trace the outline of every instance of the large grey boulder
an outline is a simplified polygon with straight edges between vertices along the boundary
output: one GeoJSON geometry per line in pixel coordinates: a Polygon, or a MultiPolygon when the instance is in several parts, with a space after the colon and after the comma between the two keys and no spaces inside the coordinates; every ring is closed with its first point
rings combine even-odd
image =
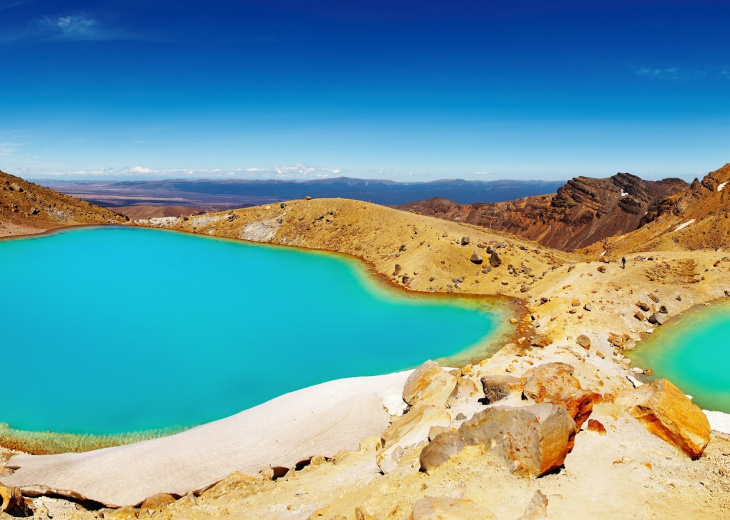
{"type": "Polygon", "coordinates": [[[459,430],[467,445],[484,444],[493,453],[503,460],[511,471],[518,474],[540,476],[562,466],[570,447],[575,430],[575,423],[562,406],[544,403],[523,407],[496,406],[479,412],[462,424],[459,430]]]}
{"type": "Polygon", "coordinates": [[[523,396],[538,403],[548,402],[565,407],[569,415],[575,422],[578,429],[593,411],[593,393],[587,390],[582,389],[579,380],[573,376],[574,368],[569,364],[558,362],[554,362],[541,365],[532,371],[523,388],[523,396]]]}
{"type": "Polygon", "coordinates": [[[441,368],[436,362],[429,360],[416,369],[408,378],[405,383],[402,397],[407,404],[412,405],[418,403],[428,403],[441,407],[445,406],[448,399],[454,391],[457,384],[457,378],[453,375],[441,368]]]}
{"type": "Polygon", "coordinates": [[[458,431],[451,431],[438,434],[422,451],[419,458],[422,471],[430,472],[435,468],[449,460],[453,456],[462,451],[465,446],[464,440],[458,431]]]}

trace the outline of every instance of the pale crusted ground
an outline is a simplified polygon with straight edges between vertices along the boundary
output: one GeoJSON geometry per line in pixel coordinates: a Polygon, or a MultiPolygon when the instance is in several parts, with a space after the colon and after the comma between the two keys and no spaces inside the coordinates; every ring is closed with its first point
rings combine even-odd
{"type": "MultiPolygon", "coordinates": [[[[607,341],[610,332],[623,337],[628,348],[653,326],[634,317],[638,300],[656,308],[665,304],[670,318],[694,306],[723,297],[725,288],[730,289],[730,263],[722,252],[710,251],[645,253],[628,257],[625,271],[613,258],[610,264],[540,247],[528,241],[457,223],[443,221],[365,203],[338,199],[325,199],[243,209],[210,216],[147,222],[185,231],[347,253],[370,262],[374,272],[403,286],[403,273],[411,278],[406,284],[410,290],[482,294],[500,293],[524,299],[530,311],[522,324],[526,339],[507,346],[486,362],[461,371],[467,377],[508,372],[516,376],[546,361],[562,361],[572,364],[583,387],[605,396],[631,389],[629,361],[607,341]],[[503,263],[484,275],[482,268],[490,262],[482,245],[494,246],[503,241],[506,246],[496,249],[503,263]],[[591,346],[586,350],[574,341],[580,333],[590,336],[591,346]],[[479,267],[468,260],[476,250],[485,261],[479,267]],[[470,245],[460,245],[462,236],[470,237],[470,245]],[[541,346],[530,347],[533,337],[541,346]]],[[[407,519],[415,500],[425,495],[463,497],[485,504],[501,520],[518,519],[537,488],[549,497],[548,514],[553,519],[604,518],[730,518],[730,437],[715,432],[706,453],[696,462],[648,432],[618,405],[607,401],[596,406],[592,415],[607,427],[607,435],[581,431],[562,471],[533,480],[513,476],[477,447],[470,447],[429,475],[418,471],[419,446],[408,451],[396,470],[383,476],[377,469],[373,447],[338,455],[333,461],[314,460],[312,465],[273,482],[258,476],[233,476],[198,498],[188,496],[154,514],[156,518],[294,518],[407,519]]],[[[55,518],[112,516],[110,512],[69,512],[68,504],[45,499],[55,518]]]]}

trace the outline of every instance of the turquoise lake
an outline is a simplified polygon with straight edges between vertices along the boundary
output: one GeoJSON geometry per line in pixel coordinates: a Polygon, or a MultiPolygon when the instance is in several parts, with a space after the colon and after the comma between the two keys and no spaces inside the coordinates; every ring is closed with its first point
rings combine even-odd
{"type": "Polygon", "coordinates": [[[342,256],[139,228],[108,227],[71,230],[39,237],[0,241],[0,262],[4,291],[0,306],[3,326],[0,341],[5,354],[6,374],[0,420],[19,430],[98,434],[126,433],[193,426],[225,417],[290,391],[337,378],[386,373],[413,367],[427,360],[463,356],[465,351],[486,357],[489,341],[509,329],[506,306],[482,301],[440,297],[414,297],[378,282],[361,262],[342,256]]]}
{"type": "Polygon", "coordinates": [[[651,368],[655,371],[655,377],[668,378],[685,393],[693,396],[693,401],[703,409],[714,410],[730,413],[730,302],[725,301],[706,307],[698,307],[656,329],[653,335],[641,341],[637,349],[629,354],[636,366],[651,368]]]}

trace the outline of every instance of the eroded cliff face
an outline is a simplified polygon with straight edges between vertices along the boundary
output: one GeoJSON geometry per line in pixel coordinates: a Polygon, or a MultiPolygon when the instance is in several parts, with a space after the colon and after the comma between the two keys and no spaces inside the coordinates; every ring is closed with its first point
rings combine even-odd
{"type": "Polygon", "coordinates": [[[459,205],[445,199],[433,199],[411,203],[399,208],[445,219],[470,223],[499,231],[503,231],[536,241],[543,245],[564,250],[571,250],[584,247],[612,236],[624,234],[639,228],[642,224],[642,219],[658,214],[660,201],[686,190],[688,185],[680,179],[668,179],[656,182],[646,181],[627,173],[620,173],[609,178],[601,179],[578,177],[567,182],[556,194],[531,197],[500,203],[479,203],[468,205],[459,205]]]}
{"type": "Polygon", "coordinates": [[[87,224],[110,224],[121,223],[129,219],[114,212],[75,198],[41,186],[12,175],[0,171],[0,237],[38,233],[63,226],[87,224]]]}
{"type": "Polygon", "coordinates": [[[600,253],[598,249],[614,254],[629,254],[633,252],[648,251],[701,250],[699,249],[724,250],[730,249],[730,163],[721,168],[706,175],[702,180],[696,179],[683,190],[668,194],[653,204],[642,218],[638,228],[624,235],[612,237],[603,244],[595,244],[585,249],[587,253],[600,253]]]}

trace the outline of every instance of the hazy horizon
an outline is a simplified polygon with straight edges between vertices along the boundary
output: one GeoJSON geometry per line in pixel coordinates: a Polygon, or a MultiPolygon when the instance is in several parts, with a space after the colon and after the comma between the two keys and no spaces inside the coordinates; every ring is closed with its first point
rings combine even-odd
{"type": "Polygon", "coordinates": [[[470,180],[565,180],[577,176],[606,177],[625,171],[651,181],[672,176],[690,181],[727,164],[730,133],[730,63],[720,51],[730,44],[725,22],[730,16],[730,6],[718,0],[647,0],[640,5],[626,0],[481,2],[466,0],[447,3],[423,1],[348,3],[287,0],[112,2],[105,0],[0,0],[0,52],[5,80],[0,85],[0,169],[26,178],[111,180],[177,178],[312,179],[342,176],[407,182],[454,178],[470,180]]]}

